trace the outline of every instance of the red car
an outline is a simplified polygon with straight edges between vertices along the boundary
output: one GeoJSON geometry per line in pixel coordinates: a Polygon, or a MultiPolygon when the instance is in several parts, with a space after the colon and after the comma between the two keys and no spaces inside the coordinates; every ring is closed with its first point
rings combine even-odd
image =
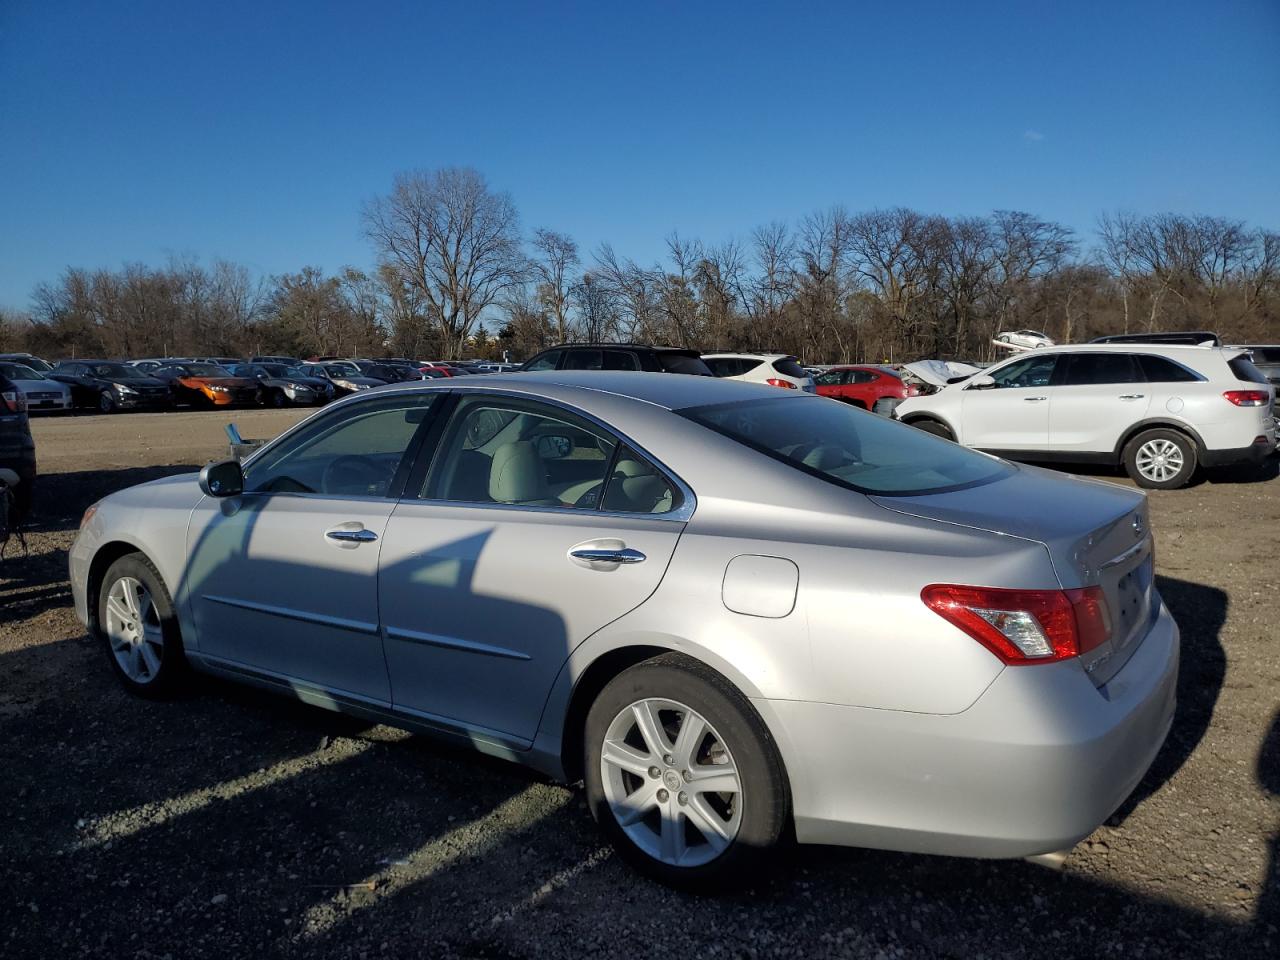
{"type": "Polygon", "coordinates": [[[917,386],[905,382],[900,376],[885,368],[867,365],[832,367],[815,378],[816,390],[819,395],[833,398],[865,409],[888,414],[899,401],[918,395],[917,386]]]}

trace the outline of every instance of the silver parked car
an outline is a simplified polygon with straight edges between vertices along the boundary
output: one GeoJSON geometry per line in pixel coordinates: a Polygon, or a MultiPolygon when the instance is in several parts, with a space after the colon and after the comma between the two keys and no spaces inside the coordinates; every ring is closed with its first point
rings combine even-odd
{"type": "Polygon", "coordinates": [[[1021,857],[1070,847],[1118,807],[1146,771],[1171,727],[1179,631],[1153,585],[1153,544],[1142,494],[1004,461],[820,397],[755,385],[659,374],[560,371],[405,384],[349,397],[310,417],[240,464],[231,461],[116,493],[88,510],[69,558],[76,608],[128,690],[157,697],[178,687],[188,666],[387,723],[446,734],[569,781],[584,779],[589,807],[624,856],[661,880],[695,887],[749,876],[758,859],[793,828],[797,840],[982,857],[1021,857]]]}

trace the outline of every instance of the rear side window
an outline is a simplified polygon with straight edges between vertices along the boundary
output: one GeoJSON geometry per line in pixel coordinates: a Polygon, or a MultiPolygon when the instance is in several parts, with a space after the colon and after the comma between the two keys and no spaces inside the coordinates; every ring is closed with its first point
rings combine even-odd
{"type": "Polygon", "coordinates": [[[991,482],[1012,474],[1016,468],[1005,462],[899,423],[815,396],[793,394],[785,398],[719,404],[678,410],[678,414],[802,472],[865,494],[905,496],[944,492],[991,482]]]}
{"type": "Polygon", "coordinates": [[[677,353],[658,352],[656,358],[662,370],[666,372],[706,376],[715,376],[701,357],[677,353]]]}
{"type": "Polygon", "coordinates": [[[1140,382],[1144,379],[1132,355],[1113,353],[1084,353],[1066,355],[1061,362],[1063,366],[1062,384],[1066,386],[1110,384],[1140,382]]]}
{"type": "Polygon", "coordinates": [[[1147,354],[1139,355],[1139,363],[1146,380],[1153,383],[1184,382],[1193,382],[1199,379],[1193,372],[1164,357],[1147,354]]]}
{"type": "Polygon", "coordinates": [[[808,376],[795,357],[788,357],[774,361],[772,365],[774,370],[785,376],[802,379],[808,376]]]}
{"type": "Polygon", "coordinates": [[[619,370],[638,371],[640,367],[634,355],[626,351],[606,350],[603,353],[603,370],[619,370]]]}
{"type": "Polygon", "coordinates": [[[1270,382],[1264,374],[1246,357],[1242,355],[1228,361],[1229,366],[1236,379],[1242,381],[1269,385],[1270,382]]]}

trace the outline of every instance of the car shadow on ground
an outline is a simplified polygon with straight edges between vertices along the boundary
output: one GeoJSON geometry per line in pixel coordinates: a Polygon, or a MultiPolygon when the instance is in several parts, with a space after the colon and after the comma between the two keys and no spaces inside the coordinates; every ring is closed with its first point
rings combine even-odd
{"type": "MultiPolygon", "coordinates": [[[[1280,476],[1280,455],[1273,454],[1260,462],[1218,467],[1199,468],[1188,485],[1193,488],[1207,483],[1211,485],[1265,483],[1280,476]]],[[[1076,475],[1118,480],[1128,482],[1129,478],[1122,467],[1099,464],[1067,464],[1056,462],[1042,462],[1035,465],[1076,475]]]]}
{"type": "Polygon", "coordinates": [[[138,484],[177,474],[198,472],[202,465],[196,464],[170,465],[54,473],[41,475],[37,478],[31,515],[25,526],[29,532],[54,532],[76,529],[86,508],[107,495],[138,484]]]}

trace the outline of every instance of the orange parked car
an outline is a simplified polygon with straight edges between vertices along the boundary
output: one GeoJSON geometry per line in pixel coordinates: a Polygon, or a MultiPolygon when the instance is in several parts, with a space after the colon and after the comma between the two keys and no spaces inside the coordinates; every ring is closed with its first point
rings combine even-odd
{"type": "Polygon", "coordinates": [[[177,403],[207,408],[235,405],[249,405],[258,403],[259,386],[255,380],[236,376],[221,366],[206,362],[183,362],[163,366],[150,374],[169,383],[177,403]]]}

